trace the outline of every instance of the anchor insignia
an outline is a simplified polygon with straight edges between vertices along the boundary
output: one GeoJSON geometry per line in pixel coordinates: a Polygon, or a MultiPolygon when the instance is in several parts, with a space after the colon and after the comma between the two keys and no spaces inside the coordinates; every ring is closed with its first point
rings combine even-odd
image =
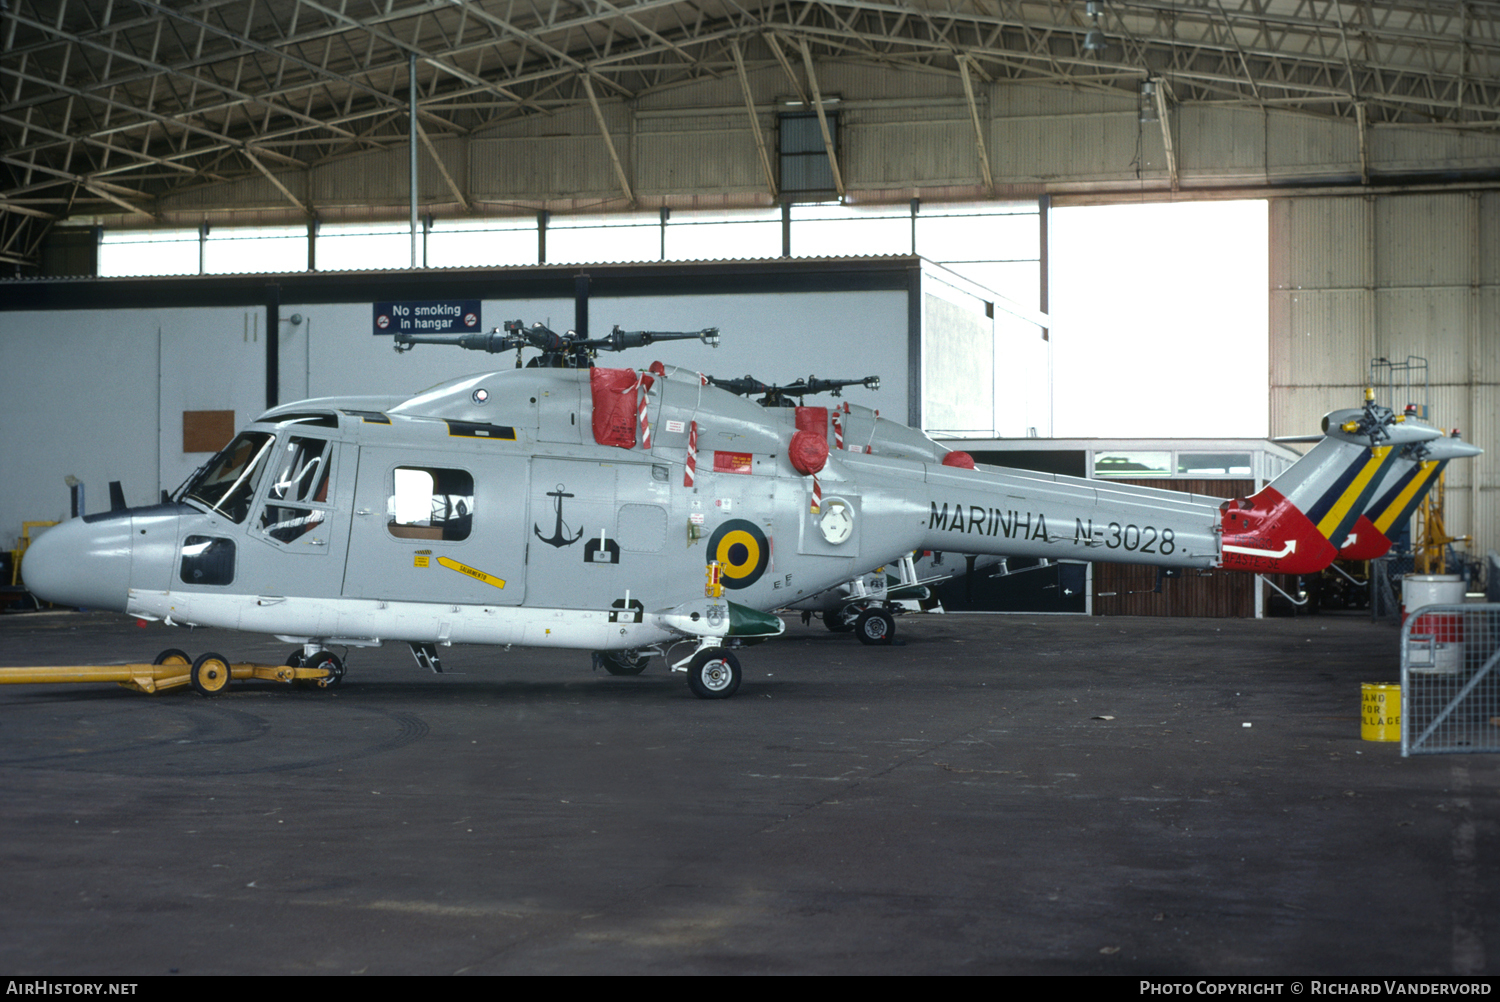
{"type": "Polygon", "coordinates": [[[584,530],[579,528],[576,535],[568,538],[564,531],[566,526],[562,516],[562,499],[574,497],[572,493],[565,493],[563,484],[558,484],[556,492],[548,492],[546,496],[555,498],[556,524],[554,533],[551,537],[543,536],[539,527],[534,524],[534,531],[539,539],[555,547],[561,547],[571,545],[576,542],[582,537],[584,530]]]}

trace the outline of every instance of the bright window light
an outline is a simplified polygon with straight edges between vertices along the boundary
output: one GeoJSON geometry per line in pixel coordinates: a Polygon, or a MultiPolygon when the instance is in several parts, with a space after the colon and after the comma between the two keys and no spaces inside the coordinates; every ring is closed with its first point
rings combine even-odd
{"type": "Polygon", "coordinates": [[[101,277],[125,277],[198,274],[199,268],[199,239],[197,229],[189,230],[143,230],[107,231],[102,235],[99,250],[99,273],[101,277]]]}
{"type": "Polygon", "coordinates": [[[864,208],[844,207],[833,203],[792,207],[792,251],[797,257],[821,257],[910,254],[911,250],[911,226],[909,208],[905,205],[864,208]]]}
{"type": "Polygon", "coordinates": [[[537,233],[535,217],[516,217],[500,219],[456,220],[438,219],[427,235],[427,264],[433,268],[525,266],[537,263],[537,233]]]}
{"type": "Polygon", "coordinates": [[[1265,437],[1269,430],[1268,202],[1261,200],[1054,208],[1051,229],[1051,336],[1054,354],[1054,434],[1058,437],[1265,437]]]}
{"type": "Polygon", "coordinates": [[[685,211],[674,210],[666,228],[666,259],[679,261],[776,258],[782,253],[780,209],[753,209],[736,212],[685,211]]]}
{"type": "Polygon", "coordinates": [[[317,238],[316,261],[318,271],[335,271],[409,268],[411,256],[411,237],[409,223],[323,225],[317,238]]]}
{"type": "Polygon", "coordinates": [[[307,260],[307,231],[305,225],[276,227],[228,227],[211,229],[205,243],[205,272],[217,274],[248,273],[280,273],[306,270],[307,260]]]}
{"type": "Polygon", "coordinates": [[[1039,220],[1036,202],[1019,203],[985,203],[965,205],[922,204],[917,220],[917,253],[1017,303],[1034,308],[1040,308],[1039,220]]]}
{"type": "Polygon", "coordinates": [[[612,263],[656,260],[660,258],[660,230],[659,217],[639,215],[605,217],[597,216],[553,216],[547,230],[547,263],[612,263]]]}

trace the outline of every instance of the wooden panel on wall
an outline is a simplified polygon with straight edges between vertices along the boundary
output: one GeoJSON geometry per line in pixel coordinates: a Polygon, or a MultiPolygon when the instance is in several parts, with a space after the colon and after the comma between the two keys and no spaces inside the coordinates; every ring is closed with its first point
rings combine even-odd
{"type": "Polygon", "coordinates": [[[184,411],[182,420],[183,428],[183,452],[188,453],[203,452],[216,453],[228,445],[235,435],[235,410],[210,410],[205,411],[184,411]]]}
{"type": "MultiPolygon", "coordinates": [[[[1254,616],[1254,575],[1218,570],[1181,569],[1179,577],[1159,578],[1159,568],[1144,565],[1095,562],[1093,569],[1093,611],[1095,615],[1136,615],[1217,618],[1249,618],[1254,616]]],[[[1247,496],[1255,491],[1252,480],[1117,480],[1111,477],[1111,481],[1227,498],[1247,496]]]]}

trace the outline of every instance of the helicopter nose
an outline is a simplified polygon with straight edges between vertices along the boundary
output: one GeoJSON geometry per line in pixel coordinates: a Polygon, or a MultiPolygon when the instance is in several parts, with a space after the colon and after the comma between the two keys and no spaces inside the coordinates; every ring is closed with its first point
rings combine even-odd
{"type": "Polygon", "coordinates": [[[48,529],[29,546],[22,559],[21,576],[26,586],[36,597],[54,604],[124,612],[127,604],[132,558],[132,523],[129,517],[105,517],[93,522],[75,518],[48,529]]]}

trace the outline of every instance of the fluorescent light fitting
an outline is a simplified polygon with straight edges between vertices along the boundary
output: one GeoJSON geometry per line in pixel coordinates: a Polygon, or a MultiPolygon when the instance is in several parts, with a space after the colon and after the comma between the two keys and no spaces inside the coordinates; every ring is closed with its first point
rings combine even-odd
{"type": "Polygon", "coordinates": [[[1091,22],[1091,26],[1084,39],[1083,45],[1084,51],[1097,52],[1104,50],[1107,45],[1107,39],[1099,24],[1099,19],[1103,8],[1100,0],[1089,0],[1086,10],[1091,22]]]}

